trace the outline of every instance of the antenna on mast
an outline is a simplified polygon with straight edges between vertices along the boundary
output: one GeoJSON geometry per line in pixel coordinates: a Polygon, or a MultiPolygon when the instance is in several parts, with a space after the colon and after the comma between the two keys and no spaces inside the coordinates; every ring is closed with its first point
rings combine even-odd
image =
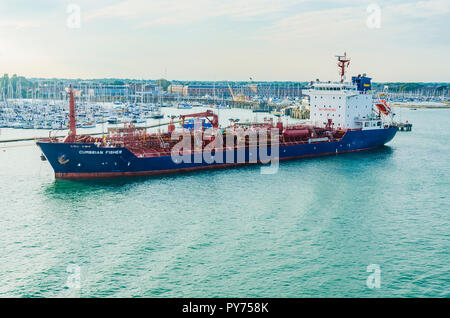
{"type": "Polygon", "coordinates": [[[338,59],[338,63],[340,78],[340,82],[342,83],[344,82],[345,68],[349,66],[350,62],[350,58],[347,57],[346,52],[344,52],[344,55],[336,55],[336,56],[338,59]]]}

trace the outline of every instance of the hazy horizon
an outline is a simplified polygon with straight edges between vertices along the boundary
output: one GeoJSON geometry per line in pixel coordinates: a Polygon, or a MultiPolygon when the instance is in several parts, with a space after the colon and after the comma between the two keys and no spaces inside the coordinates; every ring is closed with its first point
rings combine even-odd
{"type": "MultiPolygon", "coordinates": [[[[67,80],[71,81],[74,80],[89,81],[104,80],[145,81],[157,81],[161,79],[167,80],[171,82],[218,82],[216,83],[225,82],[256,82],[254,83],[263,82],[283,82],[302,83],[314,81],[316,79],[308,80],[296,80],[298,81],[290,80],[262,80],[258,81],[242,80],[230,80],[226,79],[208,80],[188,79],[182,80],[178,79],[154,78],[140,78],[112,77],[84,78],[80,78],[76,77],[72,78],[60,77],[26,77],[27,79],[32,80],[67,80]]],[[[445,82],[435,81],[382,81],[384,82],[374,80],[372,83],[412,83],[435,84],[449,84],[450,81],[445,82]]],[[[8,73],[9,78],[14,74],[18,76],[23,76],[23,75],[14,73],[8,73]]],[[[330,81],[338,82],[337,78],[330,81]]],[[[350,81],[350,78],[347,77],[346,81],[350,81]]],[[[350,76],[355,75],[350,72],[350,76]]],[[[366,75],[370,77],[369,74],[366,75]]]]}
{"type": "Polygon", "coordinates": [[[365,73],[376,82],[405,82],[450,83],[449,43],[450,37],[446,30],[450,29],[450,2],[443,0],[415,1],[407,0],[381,1],[329,0],[325,1],[291,0],[270,1],[266,0],[194,0],[188,1],[166,0],[99,0],[94,2],[85,0],[64,1],[52,0],[31,1],[17,0],[14,5],[0,4],[0,73],[17,74],[29,78],[88,79],[126,79],[147,80],[163,78],[173,81],[250,81],[284,81],[306,82],[318,78],[325,81],[338,79],[335,55],[347,52],[351,59],[348,76],[365,73]]]}

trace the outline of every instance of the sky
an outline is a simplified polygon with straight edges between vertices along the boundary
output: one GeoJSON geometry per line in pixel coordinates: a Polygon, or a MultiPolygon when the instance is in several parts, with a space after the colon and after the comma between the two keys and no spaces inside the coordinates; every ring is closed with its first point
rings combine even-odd
{"type": "Polygon", "coordinates": [[[28,77],[61,78],[117,78],[187,80],[220,80],[289,81],[338,80],[338,73],[335,55],[347,53],[351,60],[349,75],[366,73],[377,82],[450,82],[450,0],[413,1],[409,0],[371,1],[359,0],[115,0],[2,0],[0,4],[0,73],[16,74],[28,77]]]}

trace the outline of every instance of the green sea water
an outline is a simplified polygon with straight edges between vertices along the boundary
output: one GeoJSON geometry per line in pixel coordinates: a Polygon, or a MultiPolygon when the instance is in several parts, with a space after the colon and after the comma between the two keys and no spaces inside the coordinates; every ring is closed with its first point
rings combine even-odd
{"type": "Polygon", "coordinates": [[[27,146],[0,148],[0,297],[450,297],[450,110],[396,110],[398,116],[413,123],[413,132],[399,134],[386,146],[372,151],[283,162],[275,175],[262,175],[258,166],[153,177],[82,181],[54,180],[51,168],[39,159],[39,150],[34,146],[27,146]],[[368,276],[367,267],[375,263],[381,270],[379,288],[369,288],[366,283],[368,276]]]}

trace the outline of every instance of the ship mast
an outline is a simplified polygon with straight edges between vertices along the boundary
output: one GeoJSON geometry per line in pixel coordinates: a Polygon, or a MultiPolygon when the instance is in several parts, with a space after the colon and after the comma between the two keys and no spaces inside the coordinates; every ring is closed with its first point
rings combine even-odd
{"type": "Polygon", "coordinates": [[[350,58],[347,57],[346,52],[345,52],[343,56],[339,55],[335,55],[338,59],[338,63],[340,78],[340,82],[342,83],[344,82],[345,68],[349,66],[350,62],[350,58]]]}
{"type": "Polygon", "coordinates": [[[69,89],[69,104],[70,108],[69,119],[69,134],[66,139],[65,141],[68,142],[73,142],[75,141],[76,133],[76,119],[75,106],[74,95],[72,87],[70,84],[69,89]]]}

